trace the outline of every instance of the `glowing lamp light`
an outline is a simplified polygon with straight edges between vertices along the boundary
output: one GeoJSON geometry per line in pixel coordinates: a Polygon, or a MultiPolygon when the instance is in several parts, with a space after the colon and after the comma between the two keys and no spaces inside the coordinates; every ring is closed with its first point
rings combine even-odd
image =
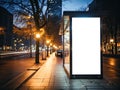
{"type": "Polygon", "coordinates": [[[37,40],[38,39],[40,38],[40,34],[38,32],[36,35],[37,40]]]}
{"type": "Polygon", "coordinates": [[[48,40],[45,42],[48,44],[51,42],[48,40]]]}
{"type": "Polygon", "coordinates": [[[52,46],[56,49],[57,49],[57,46],[55,45],[52,46]]]}
{"type": "Polygon", "coordinates": [[[113,43],[114,41],[114,39],[110,39],[110,42],[113,43]]]}
{"type": "Polygon", "coordinates": [[[50,47],[51,46],[54,44],[50,43],[50,47]]]}

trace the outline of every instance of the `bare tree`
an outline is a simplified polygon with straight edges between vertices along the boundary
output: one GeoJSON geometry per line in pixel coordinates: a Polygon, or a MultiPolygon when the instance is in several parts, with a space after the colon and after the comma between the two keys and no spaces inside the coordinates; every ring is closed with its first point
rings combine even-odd
{"type": "Polygon", "coordinates": [[[17,23],[18,26],[18,23],[22,25],[23,27],[27,20],[26,19],[26,18],[23,17],[28,16],[33,16],[35,23],[35,25],[37,29],[38,30],[43,27],[46,23],[47,19],[46,20],[47,14],[47,0],[0,0],[0,5],[6,8],[12,13],[14,14],[14,23],[17,23]]]}

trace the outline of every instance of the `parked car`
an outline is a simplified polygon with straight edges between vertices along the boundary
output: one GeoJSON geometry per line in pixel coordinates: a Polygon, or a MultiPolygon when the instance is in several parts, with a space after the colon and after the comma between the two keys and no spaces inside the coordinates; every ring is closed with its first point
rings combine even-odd
{"type": "Polygon", "coordinates": [[[59,57],[63,57],[63,50],[56,50],[55,55],[59,57]]]}

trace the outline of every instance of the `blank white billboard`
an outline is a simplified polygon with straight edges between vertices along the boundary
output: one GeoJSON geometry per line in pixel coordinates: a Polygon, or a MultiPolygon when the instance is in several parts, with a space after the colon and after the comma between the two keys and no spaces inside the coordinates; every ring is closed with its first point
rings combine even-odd
{"type": "Polygon", "coordinates": [[[100,18],[98,17],[72,17],[72,75],[100,75],[101,73],[101,63],[100,46],[100,18]]]}

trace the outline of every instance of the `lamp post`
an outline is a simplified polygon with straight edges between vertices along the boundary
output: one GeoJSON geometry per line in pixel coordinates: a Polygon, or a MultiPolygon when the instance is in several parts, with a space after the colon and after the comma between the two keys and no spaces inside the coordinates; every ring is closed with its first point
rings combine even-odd
{"type": "Polygon", "coordinates": [[[47,58],[49,55],[48,54],[48,50],[50,41],[48,40],[46,41],[47,45],[47,58]]]}
{"type": "Polygon", "coordinates": [[[35,63],[38,64],[39,62],[39,44],[40,34],[38,33],[36,33],[36,52],[35,63]]]}
{"type": "Polygon", "coordinates": [[[113,47],[114,39],[110,39],[110,42],[112,46],[112,54],[114,54],[113,49],[113,47]]]}
{"type": "Polygon", "coordinates": [[[32,56],[32,46],[31,48],[32,42],[32,37],[30,32],[30,59],[32,56]]]}
{"type": "Polygon", "coordinates": [[[50,54],[52,54],[52,43],[50,43],[50,54]]]}

